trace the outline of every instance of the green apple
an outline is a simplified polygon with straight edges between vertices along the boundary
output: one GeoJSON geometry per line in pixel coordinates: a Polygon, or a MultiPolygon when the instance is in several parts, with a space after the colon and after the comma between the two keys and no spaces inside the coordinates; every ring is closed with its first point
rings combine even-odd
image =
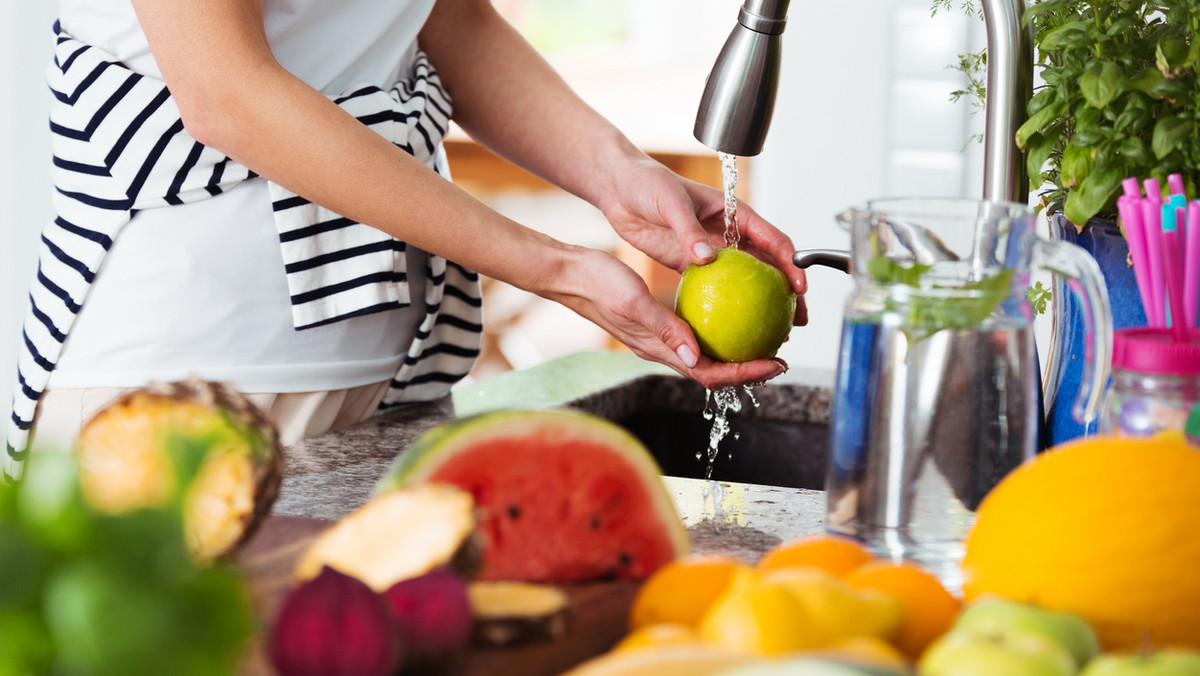
{"type": "Polygon", "coordinates": [[[1086,665],[1080,676],[1200,676],[1200,652],[1194,650],[1178,649],[1165,649],[1146,655],[1131,653],[1127,654],[1107,653],[1098,656],[1086,665]]]}
{"type": "Polygon", "coordinates": [[[1100,652],[1100,644],[1096,631],[1087,621],[1072,613],[1051,611],[1032,605],[998,597],[989,597],[975,602],[963,610],[952,629],[993,636],[1013,636],[1019,634],[1037,634],[1058,642],[1072,654],[1077,668],[1080,668],[1100,652]]]}
{"type": "Polygon", "coordinates": [[[1071,676],[1077,673],[1074,659],[1069,651],[1057,642],[1042,635],[1031,633],[1015,633],[1008,635],[987,635],[966,631],[952,630],[938,639],[925,650],[917,664],[917,674],[922,676],[1071,676]]]}
{"type": "Polygon", "coordinates": [[[719,672],[718,676],[905,676],[904,672],[896,671],[891,669],[858,665],[823,658],[807,657],[799,657],[736,667],[727,671],[719,672]]]}

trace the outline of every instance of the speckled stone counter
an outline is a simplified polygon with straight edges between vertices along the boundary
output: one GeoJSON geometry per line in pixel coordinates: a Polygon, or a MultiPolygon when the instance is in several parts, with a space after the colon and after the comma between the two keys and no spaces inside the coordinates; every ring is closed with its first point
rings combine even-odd
{"type": "MultiPolygon", "coordinates": [[[[329,519],[338,519],[362,504],[395,457],[424,432],[459,415],[500,407],[570,406],[616,420],[652,405],[655,410],[700,411],[705,405],[705,390],[690,381],[621,357],[595,354],[546,368],[541,375],[517,372],[508,382],[487,383],[435,402],[407,406],[344,429],[290,446],[286,451],[284,483],[273,513],[329,519]],[[605,373],[599,390],[586,391],[597,384],[581,375],[580,365],[605,373]],[[575,381],[576,389],[562,387],[563,378],[575,381]]],[[[697,551],[718,551],[751,561],[778,542],[824,529],[824,495],[822,491],[667,476],[663,480],[674,498],[697,551]]],[[[828,387],[801,383],[793,379],[751,389],[760,406],[746,406],[736,416],[817,426],[828,426],[830,399],[828,387]]]]}

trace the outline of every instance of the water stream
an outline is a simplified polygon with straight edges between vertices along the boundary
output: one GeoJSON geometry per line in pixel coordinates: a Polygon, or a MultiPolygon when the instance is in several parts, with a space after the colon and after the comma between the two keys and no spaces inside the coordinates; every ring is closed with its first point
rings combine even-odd
{"type": "Polygon", "coordinates": [[[737,225],[737,199],[735,195],[735,190],[738,180],[738,170],[735,156],[724,152],[719,152],[718,156],[722,165],[722,177],[724,193],[724,239],[726,247],[737,247],[740,241],[740,235],[737,225]]]}
{"type": "MultiPolygon", "coordinates": [[[[719,483],[711,480],[713,469],[719,454],[719,443],[730,433],[729,414],[741,412],[742,404],[737,387],[727,386],[714,391],[707,390],[703,418],[712,422],[707,451],[697,451],[696,457],[698,461],[707,456],[705,478],[709,480],[704,491],[705,519],[709,520],[708,502],[711,497],[713,509],[711,514],[714,524],[728,519],[723,502],[724,491],[719,483]]],[[[719,151],[718,156],[721,162],[724,197],[724,242],[727,247],[738,247],[740,235],[737,225],[737,199],[735,193],[738,177],[736,156],[719,151]]],[[[754,406],[759,406],[748,386],[743,386],[754,406]]]]}

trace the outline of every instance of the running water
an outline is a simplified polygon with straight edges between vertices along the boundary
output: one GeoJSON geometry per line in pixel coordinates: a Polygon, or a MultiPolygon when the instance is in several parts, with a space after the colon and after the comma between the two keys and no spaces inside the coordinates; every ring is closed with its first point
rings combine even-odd
{"type": "MultiPolygon", "coordinates": [[[[724,517],[723,499],[724,492],[719,483],[711,481],[713,469],[719,453],[719,443],[730,433],[729,414],[742,411],[742,404],[737,388],[728,385],[715,391],[707,390],[703,418],[712,421],[707,452],[698,451],[696,457],[698,461],[707,458],[705,477],[710,483],[704,490],[705,502],[712,497],[713,517],[724,517]]],[[[737,222],[737,199],[735,195],[738,173],[735,155],[719,151],[718,156],[721,162],[724,194],[724,242],[726,246],[736,248],[741,240],[737,222]]],[[[756,409],[759,405],[748,385],[742,387],[756,409]]],[[[706,509],[706,521],[709,516],[706,509]]]]}
{"type": "Polygon", "coordinates": [[[737,225],[737,199],[735,195],[735,190],[738,179],[738,172],[735,155],[719,151],[718,156],[722,165],[722,176],[724,192],[724,223],[725,227],[724,238],[726,247],[737,247],[740,240],[740,235],[737,225]]]}

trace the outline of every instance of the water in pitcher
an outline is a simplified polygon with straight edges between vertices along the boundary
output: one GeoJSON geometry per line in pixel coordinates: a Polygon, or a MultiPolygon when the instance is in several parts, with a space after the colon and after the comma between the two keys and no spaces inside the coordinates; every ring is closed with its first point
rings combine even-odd
{"type": "Polygon", "coordinates": [[[832,422],[832,444],[827,489],[829,529],[860,539],[882,557],[911,559],[934,571],[951,589],[961,585],[962,544],[982,497],[1006,474],[1030,456],[1036,434],[1037,390],[1029,372],[1036,356],[1031,326],[1019,318],[993,316],[974,328],[943,329],[929,334],[914,334],[906,313],[876,312],[847,313],[844,322],[834,400],[838,414],[832,422]]]}

